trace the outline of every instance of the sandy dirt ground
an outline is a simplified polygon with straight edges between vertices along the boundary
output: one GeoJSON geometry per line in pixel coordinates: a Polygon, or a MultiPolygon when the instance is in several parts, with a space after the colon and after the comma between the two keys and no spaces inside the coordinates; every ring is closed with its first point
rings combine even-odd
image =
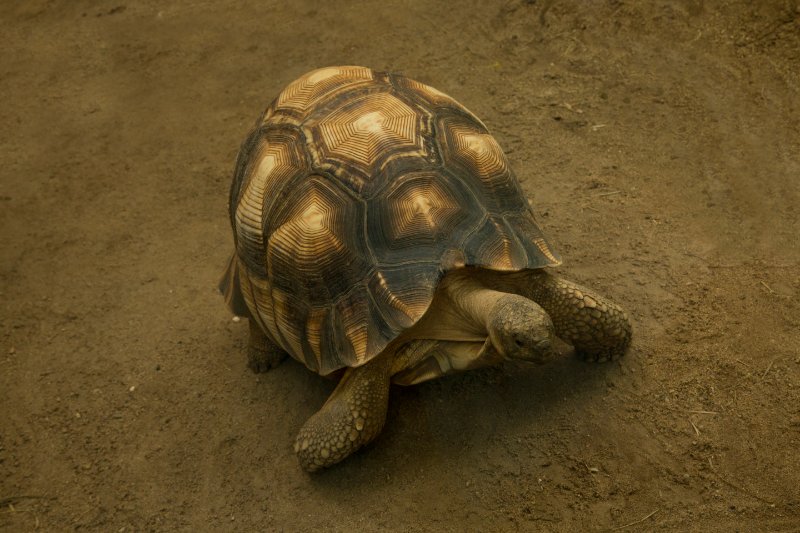
{"type": "Polygon", "coordinates": [[[794,1],[548,1],[216,2],[30,1],[0,4],[0,283],[0,530],[40,531],[800,531],[800,4],[794,1]],[[246,321],[234,322],[215,288],[233,244],[225,206],[237,148],[255,119],[284,85],[314,67],[353,63],[404,73],[451,94],[482,118],[504,147],[547,232],[565,259],[561,272],[614,298],[630,310],[636,333],[630,353],[618,363],[591,366],[567,357],[545,367],[511,364],[392,391],[387,427],[375,443],[337,467],[311,477],[300,469],[292,449],[294,435],[335,386],[292,360],[261,376],[246,369],[246,321]]]}

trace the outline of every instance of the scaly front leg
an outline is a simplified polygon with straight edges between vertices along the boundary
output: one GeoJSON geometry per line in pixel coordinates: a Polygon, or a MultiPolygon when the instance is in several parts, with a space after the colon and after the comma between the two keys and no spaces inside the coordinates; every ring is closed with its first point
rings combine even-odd
{"type": "Polygon", "coordinates": [[[336,388],[322,408],[307,421],[298,433],[294,447],[303,468],[310,472],[338,463],[354,452],[374,439],[380,432],[383,427],[387,413],[391,371],[391,361],[383,354],[362,366],[348,369],[336,388]]]}
{"type": "Polygon", "coordinates": [[[619,358],[624,354],[630,344],[632,329],[627,315],[621,307],[592,290],[562,278],[548,274],[542,271],[533,272],[525,294],[542,306],[550,316],[555,327],[556,335],[574,346],[577,354],[587,361],[602,362],[619,358]]]}

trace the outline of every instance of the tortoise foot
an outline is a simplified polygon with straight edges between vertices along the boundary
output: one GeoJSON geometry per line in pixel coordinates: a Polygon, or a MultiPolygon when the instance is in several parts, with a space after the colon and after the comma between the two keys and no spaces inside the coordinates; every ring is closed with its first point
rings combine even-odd
{"type": "Polygon", "coordinates": [[[278,366],[286,357],[286,353],[278,348],[272,350],[254,346],[248,346],[248,367],[255,373],[264,373],[278,366]]]}
{"type": "Polygon", "coordinates": [[[361,367],[348,369],[339,384],[323,407],[306,422],[297,435],[294,446],[301,465],[309,473],[338,463],[374,439],[381,431],[385,421],[388,403],[389,387],[389,365],[383,362],[374,360],[361,367]]]}
{"type": "Polygon", "coordinates": [[[632,329],[628,316],[620,306],[594,291],[562,278],[541,273],[533,287],[533,299],[545,308],[552,319],[558,336],[574,346],[577,355],[585,361],[594,362],[603,362],[615,360],[624,355],[630,345],[632,329]]]}
{"type": "Polygon", "coordinates": [[[287,355],[284,351],[270,340],[261,330],[254,320],[250,319],[249,323],[250,327],[250,335],[248,349],[248,366],[254,373],[264,373],[279,365],[285,359],[287,355]]]}

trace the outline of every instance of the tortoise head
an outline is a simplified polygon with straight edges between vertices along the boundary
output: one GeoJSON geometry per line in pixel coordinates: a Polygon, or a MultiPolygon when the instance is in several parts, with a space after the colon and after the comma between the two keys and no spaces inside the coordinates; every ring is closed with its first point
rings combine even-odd
{"type": "Polygon", "coordinates": [[[493,309],[490,321],[489,336],[496,350],[509,359],[516,359],[539,363],[544,363],[552,358],[552,346],[554,335],[554,326],[549,316],[542,308],[532,301],[519,295],[509,294],[501,299],[493,309]]]}

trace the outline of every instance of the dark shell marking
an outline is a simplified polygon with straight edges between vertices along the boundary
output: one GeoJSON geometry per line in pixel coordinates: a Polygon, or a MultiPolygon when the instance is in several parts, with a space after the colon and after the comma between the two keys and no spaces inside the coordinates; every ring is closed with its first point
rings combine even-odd
{"type": "MultiPolygon", "coordinates": [[[[416,323],[429,307],[438,282],[447,270],[462,266],[477,266],[510,272],[559,264],[543,235],[502,150],[480,120],[449,96],[414,80],[358,67],[331,67],[313,71],[286,87],[269,107],[241,147],[230,195],[230,210],[238,259],[236,283],[226,283],[225,291],[239,290],[251,315],[273,342],[314,371],[324,374],[370,361],[403,331],[416,323]]],[[[237,299],[226,293],[229,303],[237,299]]]]}

